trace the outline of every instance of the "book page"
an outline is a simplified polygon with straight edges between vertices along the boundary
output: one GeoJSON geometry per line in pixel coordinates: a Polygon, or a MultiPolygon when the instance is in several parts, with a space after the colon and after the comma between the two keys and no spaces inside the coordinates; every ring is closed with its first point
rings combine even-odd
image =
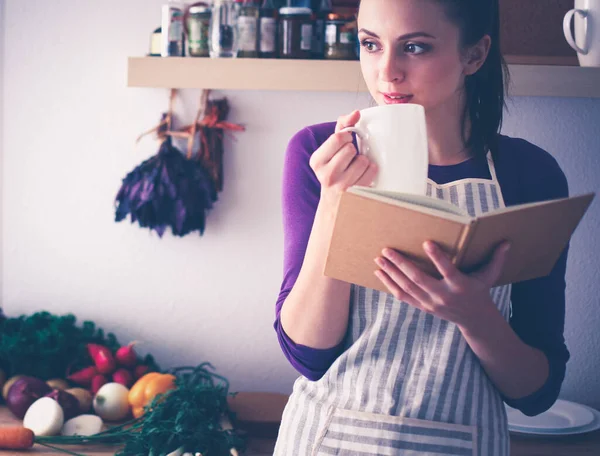
{"type": "Polygon", "coordinates": [[[435,210],[464,217],[470,218],[468,214],[460,208],[446,201],[424,195],[390,192],[392,191],[379,190],[368,187],[358,186],[354,186],[349,189],[350,192],[363,195],[376,195],[417,206],[435,210]]]}

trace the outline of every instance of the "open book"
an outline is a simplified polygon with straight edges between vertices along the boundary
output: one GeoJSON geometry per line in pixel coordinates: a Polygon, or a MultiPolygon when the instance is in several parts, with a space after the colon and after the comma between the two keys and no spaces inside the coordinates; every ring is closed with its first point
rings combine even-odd
{"type": "Polygon", "coordinates": [[[385,247],[396,249],[433,276],[441,277],[423,249],[423,243],[427,240],[434,241],[448,253],[461,271],[469,272],[488,262],[495,248],[505,239],[511,243],[506,263],[497,285],[517,282],[549,275],[594,197],[593,193],[579,196],[501,208],[478,217],[472,217],[462,210],[448,202],[426,196],[388,192],[358,186],[351,188],[342,195],[325,266],[325,275],[336,279],[387,292],[385,286],[373,275],[377,267],[374,260],[385,247]]]}

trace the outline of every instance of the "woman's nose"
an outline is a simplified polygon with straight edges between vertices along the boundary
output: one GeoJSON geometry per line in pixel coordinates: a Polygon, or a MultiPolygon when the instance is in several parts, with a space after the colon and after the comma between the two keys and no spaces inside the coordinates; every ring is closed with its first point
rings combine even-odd
{"type": "Polygon", "coordinates": [[[383,53],[379,62],[379,78],[385,82],[400,82],[404,80],[406,76],[405,73],[405,69],[403,64],[395,53],[388,50],[383,53]]]}

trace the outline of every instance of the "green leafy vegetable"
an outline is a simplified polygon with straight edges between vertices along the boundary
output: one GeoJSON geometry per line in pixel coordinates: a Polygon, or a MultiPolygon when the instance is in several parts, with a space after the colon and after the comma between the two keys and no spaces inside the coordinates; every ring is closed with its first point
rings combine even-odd
{"type": "MultiPolygon", "coordinates": [[[[141,417],[98,434],[90,436],[57,436],[36,438],[37,443],[48,445],[117,444],[123,446],[115,455],[120,456],[160,455],[169,453],[181,447],[187,452],[207,454],[215,456],[229,456],[245,448],[245,440],[238,432],[225,426],[223,419],[231,416],[227,401],[229,385],[227,379],[210,371],[213,367],[206,362],[196,367],[184,367],[171,371],[177,376],[176,388],[156,397],[151,404],[146,407],[146,413],[141,417]]],[[[68,451],[64,450],[68,454],[78,454],[68,451]]]]}
{"type": "MultiPolygon", "coordinates": [[[[29,316],[24,315],[14,318],[0,317],[0,362],[9,376],[20,374],[39,378],[45,380],[64,377],[68,370],[72,372],[81,368],[91,365],[92,361],[87,351],[86,344],[93,343],[105,345],[114,352],[120,347],[117,338],[111,333],[106,334],[91,321],[84,321],[81,327],[76,325],[76,317],[71,314],[59,316],[43,311],[29,316]]],[[[151,355],[147,355],[143,362],[154,370],[160,370],[151,355]]]]}

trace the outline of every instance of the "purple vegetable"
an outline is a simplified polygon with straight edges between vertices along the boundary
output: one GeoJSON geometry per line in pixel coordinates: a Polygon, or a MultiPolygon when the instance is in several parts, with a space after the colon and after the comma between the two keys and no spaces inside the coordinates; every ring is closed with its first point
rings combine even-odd
{"type": "Polygon", "coordinates": [[[81,412],[79,402],[75,396],[65,391],[54,389],[49,393],[44,396],[46,396],[56,400],[63,410],[64,416],[65,421],[80,414],[81,412]]]}
{"type": "Polygon", "coordinates": [[[116,197],[116,211],[115,220],[119,222],[126,219],[129,214],[132,223],[137,222],[140,226],[154,230],[161,236],[169,226],[174,235],[183,236],[194,231],[204,232],[207,213],[217,199],[217,192],[213,178],[198,159],[188,159],[172,144],[170,136],[161,145],[158,154],[145,161],[128,174],[123,180],[122,185],[116,197]]]}
{"type": "Polygon", "coordinates": [[[15,381],[8,391],[6,402],[9,409],[18,419],[23,419],[28,408],[38,399],[48,394],[51,390],[50,386],[43,381],[33,377],[26,376],[15,381]]]}

